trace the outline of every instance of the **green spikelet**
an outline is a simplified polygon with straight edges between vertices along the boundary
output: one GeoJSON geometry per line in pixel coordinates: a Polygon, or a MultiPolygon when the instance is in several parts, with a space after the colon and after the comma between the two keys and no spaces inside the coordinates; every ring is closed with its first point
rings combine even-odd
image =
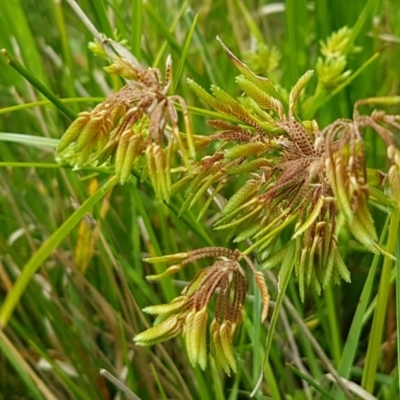
{"type": "Polygon", "coordinates": [[[223,176],[223,172],[218,172],[218,173],[211,175],[209,178],[202,182],[202,185],[197,191],[193,197],[192,201],[190,203],[189,208],[193,207],[194,205],[209,188],[223,176]]]}
{"type": "Polygon", "coordinates": [[[233,211],[237,209],[256,193],[259,189],[261,185],[261,179],[251,179],[244,184],[228,201],[224,207],[222,211],[222,215],[224,216],[229,214],[233,211]]]}
{"type": "Polygon", "coordinates": [[[225,45],[218,36],[217,39],[221,44],[224,50],[227,54],[235,66],[240,72],[244,76],[249,80],[255,84],[261,89],[272,97],[276,98],[282,102],[285,102],[283,98],[269,79],[264,77],[258,76],[251,71],[248,66],[237,58],[225,45]]]}
{"type": "Polygon", "coordinates": [[[60,153],[64,151],[71,143],[75,142],[77,138],[85,127],[90,119],[91,114],[85,111],[80,113],[78,117],[69,127],[62,137],[57,148],[57,152],[60,153]]]}
{"type": "Polygon", "coordinates": [[[262,90],[255,84],[243,76],[236,77],[236,81],[241,89],[250,97],[256,102],[259,107],[266,110],[272,110],[276,112],[279,116],[283,114],[283,108],[281,102],[275,98],[269,95],[262,90]]]}
{"type": "Polygon", "coordinates": [[[143,332],[142,332],[135,336],[133,340],[135,341],[136,345],[143,346],[148,346],[168,340],[178,335],[181,329],[178,318],[174,315],[162,323],[152,327],[143,332]]]}
{"type": "Polygon", "coordinates": [[[258,155],[264,153],[271,147],[269,143],[261,142],[251,142],[232,147],[232,148],[227,150],[225,154],[225,158],[229,159],[233,159],[243,157],[247,157],[251,155],[258,155]]]}
{"type": "Polygon", "coordinates": [[[96,115],[91,117],[90,121],[84,127],[76,141],[75,147],[75,151],[78,152],[82,150],[86,147],[89,146],[93,148],[95,146],[95,142],[98,131],[102,129],[102,124],[103,120],[102,115],[96,115]]]}
{"type": "Polygon", "coordinates": [[[335,250],[334,267],[338,274],[343,280],[347,282],[351,282],[351,278],[350,273],[345,264],[340,254],[336,248],[335,250]]]}
{"type": "Polygon", "coordinates": [[[116,175],[120,177],[126,157],[127,150],[129,145],[129,141],[132,134],[133,135],[132,129],[131,127],[124,131],[121,136],[119,140],[115,158],[115,167],[116,175]]]}
{"type": "Polygon", "coordinates": [[[232,329],[232,325],[230,321],[224,321],[222,324],[220,329],[221,343],[223,354],[231,370],[235,373],[237,373],[236,359],[233,352],[232,343],[232,336],[233,334],[232,329]]]}
{"type": "Polygon", "coordinates": [[[270,269],[275,267],[280,264],[283,260],[289,246],[286,243],[286,245],[282,247],[279,251],[276,252],[265,261],[262,265],[262,269],[270,269]]]}
{"type": "Polygon", "coordinates": [[[185,329],[185,342],[189,360],[194,367],[198,364],[204,370],[207,364],[206,334],[207,312],[206,307],[199,311],[194,310],[190,311],[186,318],[185,329]]]}
{"type": "Polygon", "coordinates": [[[208,92],[195,82],[191,79],[187,79],[187,82],[190,87],[198,97],[208,105],[214,109],[219,109],[219,107],[223,107],[223,104],[214,97],[208,93],[208,92]]]}
{"type": "Polygon", "coordinates": [[[271,163],[268,159],[264,158],[256,158],[256,159],[228,169],[226,174],[233,175],[240,174],[248,172],[252,172],[264,167],[270,167],[271,163]]]}
{"type": "Polygon", "coordinates": [[[132,169],[137,159],[141,152],[142,137],[139,133],[131,137],[128,145],[122,167],[119,173],[120,181],[122,183],[126,182],[130,178],[132,169]]]}
{"type": "Polygon", "coordinates": [[[305,87],[311,78],[313,74],[313,70],[309,70],[302,76],[298,80],[293,88],[290,93],[289,100],[289,109],[292,110],[298,99],[302,91],[305,87]]]}
{"type": "Polygon", "coordinates": [[[255,118],[240,104],[228,94],[220,88],[212,84],[211,89],[216,98],[220,102],[217,109],[223,112],[234,115],[239,118],[243,120],[250,121],[255,118]]]}
{"type": "Polygon", "coordinates": [[[320,197],[317,203],[311,212],[307,213],[308,217],[306,221],[297,229],[296,229],[295,233],[292,238],[295,238],[300,235],[304,233],[315,221],[318,217],[320,213],[322,207],[324,203],[324,198],[320,197]]]}
{"type": "Polygon", "coordinates": [[[153,152],[155,163],[156,171],[156,175],[159,186],[159,198],[163,200],[168,202],[170,195],[168,181],[170,178],[166,176],[171,172],[166,170],[166,157],[163,149],[158,145],[153,145],[153,152]]]}

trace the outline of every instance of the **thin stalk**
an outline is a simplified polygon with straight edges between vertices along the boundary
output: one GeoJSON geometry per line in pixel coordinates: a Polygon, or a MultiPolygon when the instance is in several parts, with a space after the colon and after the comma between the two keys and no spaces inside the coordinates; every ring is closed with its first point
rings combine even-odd
{"type": "Polygon", "coordinates": [[[142,57],[142,53],[141,44],[142,36],[143,14],[143,0],[133,0],[132,5],[132,16],[131,39],[131,44],[132,52],[140,63],[142,57]]]}
{"type": "MultiPolygon", "coordinates": [[[[149,237],[150,242],[156,256],[161,256],[162,254],[158,239],[151,224],[150,219],[144,205],[138,189],[135,187],[131,192],[134,206],[139,214],[142,218],[145,228],[149,237]]],[[[161,284],[166,299],[169,301],[176,296],[176,291],[173,285],[171,280],[161,280],[160,284],[161,284]]],[[[156,273],[159,274],[165,269],[165,265],[159,264],[156,268],[156,273]]]]}
{"type": "MultiPolygon", "coordinates": [[[[380,257],[380,255],[376,254],[373,260],[358,303],[348,335],[342,354],[341,360],[338,368],[338,372],[340,376],[346,379],[350,377],[351,370],[355,357],[363,325],[363,321],[371,294],[373,282],[380,257]]],[[[379,244],[382,245],[386,237],[387,230],[389,225],[389,218],[387,218],[380,238],[379,244]]],[[[343,393],[337,393],[335,398],[339,400],[344,398],[343,393]]]]}
{"type": "Polygon", "coordinates": [[[271,320],[270,325],[267,336],[264,352],[264,360],[263,369],[261,372],[259,379],[254,388],[250,396],[253,397],[258,391],[263,379],[264,374],[263,372],[266,366],[269,354],[272,344],[272,342],[281,307],[285,296],[287,286],[294,267],[294,263],[295,241],[291,241],[288,247],[284,260],[283,260],[279,275],[280,283],[276,303],[271,320]]]}
{"type": "MultiPolygon", "coordinates": [[[[62,50],[66,65],[66,69],[64,65],[64,74],[66,83],[66,87],[69,97],[74,97],[75,95],[74,83],[75,69],[75,64],[74,64],[70,46],[68,40],[68,36],[65,21],[61,0],[54,0],[55,11],[56,21],[60,34],[62,50]]],[[[79,111],[77,105],[75,105],[74,109],[75,113],[79,111]]]]}
{"type": "Polygon", "coordinates": [[[27,386],[31,395],[36,399],[57,400],[56,396],[50,391],[48,387],[24,359],[20,352],[8,338],[0,328],[0,349],[5,355],[18,372],[20,376],[27,386]]]}
{"type": "MultiPolygon", "coordinates": [[[[363,388],[372,393],[374,389],[379,358],[381,353],[380,352],[381,343],[387,308],[387,304],[390,284],[390,280],[393,261],[390,257],[385,257],[381,274],[379,289],[377,297],[377,303],[374,315],[367,352],[365,366],[361,384],[363,388]]],[[[396,246],[397,240],[400,213],[397,207],[391,214],[387,247],[386,251],[390,254],[394,254],[396,246]]]]}
{"type": "Polygon", "coordinates": [[[340,334],[338,321],[337,314],[337,307],[335,306],[334,295],[332,289],[332,285],[328,285],[324,291],[324,295],[326,302],[329,325],[330,335],[332,342],[331,341],[332,346],[331,346],[334,363],[336,367],[339,365],[341,357],[341,352],[342,344],[340,338],[340,334]]]}
{"type": "Polygon", "coordinates": [[[396,314],[397,336],[397,377],[398,391],[400,394],[400,336],[400,264],[399,260],[400,254],[400,241],[398,238],[396,248],[396,281],[396,314]]]}
{"type": "Polygon", "coordinates": [[[67,107],[45,86],[31,73],[18,61],[5,49],[2,49],[1,52],[6,58],[8,64],[12,67],[21,75],[27,80],[40,92],[47,98],[61,111],[68,117],[72,120],[76,119],[77,115],[74,111],[67,107]]]}
{"type": "MultiPolygon", "coordinates": [[[[21,104],[0,109],[0,114],[8,113],[16,111],[23,110],[39,106],[52,104],[54,103],[46,99],[41,101],[21,104]]],[[[97,102],[101,102],[105,100],[105,97],[80,97],[78,98],[69,98],[57,99],[63,103],[76,103],[97,102]]]]}

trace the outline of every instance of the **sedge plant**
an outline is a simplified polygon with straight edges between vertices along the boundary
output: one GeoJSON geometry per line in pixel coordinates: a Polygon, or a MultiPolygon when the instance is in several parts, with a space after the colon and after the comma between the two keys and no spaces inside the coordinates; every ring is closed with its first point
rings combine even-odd
{"type": "MultiPolygon", "coordinates": [[[[210,397],[203,375],[209,372],[216,383],[224,373],[234,382],[231,398],[237,398],[240,375],[245,377],[247,391],[259,396],[265,392],[273,398],[302,398],[297,389],[281,396],[283,382],[300,381],[306,398],[350,398],[354,395],[366,398],[374,392],[379,360],[375,350],[382,342],[385,306],[396,259],[400,198],[400,156],[396,136],[400,131],[399,96],[384,96],[355,99],[352,113],[326,121],[323,108],[379,57],[377,52],[353,73],[348,62],[363,50],[354,41],[374,2],[368,1],[355,28],[342,27],[319,43],[320,54],[309,71],[292,66],[289,79],[281,76],[280,63],[282,56],[277,47],[267,47],[246,6],[239,4],[250,31],[258,39],[257,50],[242,52],[244,62],[219,38],[215,39],[230,68],[240,75],[226,83],[215,68],[206,68],[211,85],[210,91],[199,74],[188,68],[185,90],[178,83],[191,42],[201,42],[194,17],[182,52],[184,56],[175,73],[171,56],[164,57],[161,50],[151,68],[142,58],[138,19],[132,33],[132,55],[118,33],[113,32],[102,7],[95,9],[108,38],[90,28],[96,39],[88,46],[97,57],[112,61],[105,69],[113,88],[99,104],[76,113],[79,99],[71,100],[72,108],[67,107],[8,53],[4,51],[9,63],[72,120],[59,142],[49,138],[40,143],[56,148],[55,161],[45,166],[68,171],[65,186],[81,185],[77,178],[82,170],[90,184],[82,206],[73,200],[74,211],[30,258],[14,287],[10,287],[0,313],[0,347],[35,397],[70,396],[78,398],[108,398],[104,376],[130,398],[140,391],[132,364],[133,353],[140,356],[138,371],[151,365],[154,382],[143,396],[181,396],[170,382],[179,382],[187,399],[198,384],[202,398],[210,397]],[[116,338],[117,365],[107,361],[108,347],[99,356],[116,376],[124,367],[128,369],[126,385],[104,369],[98,378],[94,361],[71,354],[71,367],[62,360],[69,352],[58,351],[53,358],[29,336],[29,318],[18,304],[24,291],[33,300],[43,290],[53,303],[43,298],[37,309],[46,310],[41,329],[51,345],[60,349],[69,339],[55,323],[59,306],[68,325],[76,324],[73,341],[85,336],[80,352],[96,353],[96,342],[116,338]],[[333,290],[352,281],[353,272],[348,262],[351,245],[374,259],[361,299],[368,303],[377,264],[383,259],[382,275],[377,297],[369,307],[361,301],[350,329],[352,334],[341,353],[333,290]],[[36,271],[79,223],[78,237],[72,258],[59,255],[61,262],[68,264],[67,274],[58,276],[50,290],[36,271]],[[36,386],[43,388],[42,377],[30,369],[7,336],[7,329],[17,332],[30,345],[46,369],[54,371],[63,389],[32,389],[36,386]],[[312,297],[319,309],[327,306],[333,333],[332,363],[311,333],[314,321],[301,318],[312,297]],[[272,342],[285,343],[278,333],[281,323],[291,344],[298,338],[308,359],[305,364],[293,349],[292,378],[276,378],[286,373],[272,342]],[[374,315],[369,343],[359,385],[349,381],[362,326],[368,313],[374,315]],[[173,359],[181,335],[191,370],[184,368],[185,379],[173,359]],[[127,221],[124,200],[110,210],[111,194],[126,193],[132,200],[132,221],[127,221]],[[124,249],[125,244],[112,241],[113,229],[132,234],[133,251],[124,249]],[[369,162],[370,142],[384,151],[379,170],[369,162]],[[252,337],[253,377],[246,373],[247,338],[252,337]],[[91,273],[91,265],[99,253],[106,272],[91,273]],[[107,336],[101,334],[88,310],[94,310],[106,328],[107,336]],[[96,378],[100,383],[87,391],[74,382],[78,375],[87,388],[96,378]],[[375,218],[377,210],[388,215],[385,227],[375,218]],[[180,230],[179,240],[171,239],[171,224],[180,230]],[[207,117],[207,125],[193,123],[199,114],[207,117]],[[100,189],[98,176],[112,176],[100,189]],[[133,265],[115,254],[127,252],[133,265]],[[193,95],[202,102],[202,107],[192,107],[193,95]],[[156,349],[147,363],[145,348],[156,349]],[[38,286],[27,286],[31,277],[37,278],[38,286]],[[109,213],[114,213],[114,224],[106,224],[109,213]],[[271,361],[281,368],[280,373],[271,370],[271,361]],[[197,236],[183,239],[188,229],[197,236]],[[64,290],[71,303],[63,306],[64,290]],[[140,311],[150,315],[151,327],[140,311]],[[165,57],[164,73],[158,62],[165,57]],[[140,298],[134,294],[138,288],[144,292],[140,298]],[[287,312],[295,322],[289,327],[287,312]],[[265,339],[264,358],[259,356],[265,339]],[[99,211],[91,210],[101,200],[99,211]],[[161,380],[157,369],[168,377],[161,380]],[[93,214],[102,222],[99,227],[93,214]]],[[[3,274],[6,283],[23,262],[0,238],[12,261],[3,274]]],[[[396,393],[398,378],[392,376],[384,399],[396,393]]],[[[146,11],[155,24],[162,25],[151,1],[146,11]]],[[[222,387],[215,383],[212,394],[223,399],[222,387]]],[[[173,50],[177,45],[168,30],[163,32],[173,50]]],[[[28,245],[35,249],[35,243],[26,227],[28,245]]],[[[63,13],[58,9],[58,22],[63,32],[63,13]]],[[[204,60],[211,63],[207,48],[202,47],[204,60]]],[[[74,82],[68,77],[68,92],[74,93],[74,82]]],[[[295,28],[289,25],[289,36],[295,41],[295,28]]],[[[37,137],[26,137],[24,141],[39,144],[37,137]]],[[[3,140],[15,141],[20,138],[4,135],[3,140]]],[[[89,18],[78,13],[89,27],[89,18]]],[[[70,70],[74,69],[65,47],[70,70]]],[[[287,3],[288,20],[293,11],[287,3]]]]}

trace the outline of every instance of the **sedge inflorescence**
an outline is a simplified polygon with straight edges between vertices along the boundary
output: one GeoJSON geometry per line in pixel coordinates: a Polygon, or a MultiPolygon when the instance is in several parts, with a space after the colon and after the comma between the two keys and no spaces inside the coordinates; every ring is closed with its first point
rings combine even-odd
{"type": "Polygon", "coordinates": [[[188,166],[188,150],[194,154],[191,131],[191,124],[185,101],[179,95],[170,95],[172,66],[171,57],[167,59],[165,80],[158,68],[144,68],[139,64],[117,56],[113,64],[106,68],[107,72],[119,75],[128,80],[127,84],[119,91],[110,96],[90,112],[81,112],[62,137],[57,149],[57,156],[60,162],[67,163],[76,168],[80,168],[91,165],[102,165],[111,161],[115,166],[115,172],[122,184],[129,179],[132,169],[144,153],[146,162],[145,170],[153,184],[158,198],[165,200],[169,199],[171,183],[170,167],[174,153],[179,152],[185,165],[188,166]],[[186,129],[186,144],[183,143],[179,130],[175,102],[179,104],[182,110],[186,129]]]}
{"type": "MultiPolygon", "coordinates": [[[[400,102],[400,98],[374,98],[357,101],[352,119],[338,119],[321,130],[316,121],[301,120],[296,113],[296,106],[314,71],[307,71],[294,86],[288,96],[281,94],[269,79],[256,75],[222,44],[223,48],[241,74],[236,81],[243,94],[240,100],[234,98],[217,86],[211,86],[212,95],[190,79],[188,83],[197,96],[220,114],[221,118],[208,122],[218,131],[210,135],[193,135],[186,103],[179,95],[169,95],[171,76],[171,62],[167,61],[166,78],[155,68],[145,68],[124,58],[117,58],[108,71],[128,79],[127,85],[91,111],[81,113],[62,138],[58,148],[58,159],[79,168],[88,165],[113,164],[122,183],[128,180],[133,167],[138,164],[144,178],[149,177],[158,198],[167,202],[171,196],[181,192],[184,198],[180,214],[202,202],[198,218],[214,212],[213,201],[219,207],[213,229],[227,231],[227,241],[248,243],[245,251],[211,247],[146,260],[151,263],[174,262],[164,273],[149,279],[160,279],[178,271],[184,266],[204,258],[213,258],[214,262],[199,271],[179,296],[169,303],[146,307],[143,311],[157,316],[152,327],[133,338],[138,345],[150,345],[183,335],[191,364],[206,368],[209,352],[226,373],[237,370],[232,345],[233,339],[243,318],[244,306],[248,287],[246,273],[241,263],[245,263],[254,277],[264,304],[261,320],[267,317],[269,294],[262,272],[256,270],[248,255],[255,252],[263,268],[270,268],[281,264],[289,245],[295,241],[294,264],[299,286],[300,298],[304,300],[306,287],[312,286],[318,293],[331,282],[350,281],[350,274],[338,250],[338,227],[345,224],[356,239],[371,251],[391,257],[378,244],[374,224],[368,205],[370,199],[384,198],[389,207],[400,207],[400,154],[394,145],[392,129],[400,130],[400,116],[387,114],[379,109],[366,116],[359,113],[360,106],[371,104],[389,105],[400,102]],[[372,128],[386,143],[389,167],[388,174],[380,172],[382,178],[373,189],[369,183],[363,132],[366,127],[372,128]],[[179,131],[176,104],[180,105],[187,134],[179,131]],[[241,181],[241,186],[233,194],[225,190],[231,180],[241,181]],[[210,301],[216,296],[214,316],[207,332],[210,301]],[[195,154],[210,145],[213,150],[197,161],[195,154]],[[178,168],[171,164],[180,159],[178,168]]],[[[342,82],[349,75],[336,48],[350,33],[344,30],[324,47],[326,60],[319,60],[319,74],[335,65],[334,79],[320,79],[321,90],[342,82]]]]}
{"type": "Polygon", "coordinates": [[[242,256],[255,277],[255,282],[260,291],[263,304],[261,319],[265,319],[268,313],[269,297],[268,290],[261,272],[257,271],[249,258],[234,250],[218,247],[209,247],[169,256],[155,258],[145,260],[152,263],[163,262],[179,262],[168,269],[162,274],[158,276],[149,276],[148,279],[159,279],[179,271],[183,266],[203,258],[219,258],[213,264],[200,270],[177,298],[167,304],[145,307],[144,312],[157,315],[153,327],[135,336],[134,341],[139,345],[144,346],[167,340],[181,333],[185,339],[185,344],[190,362],[194,365],[198,364],[202,369],[206,368],[208,356],[207,343],[206,344],[208,314],[207,307],[214,294],[217,296],[214,314],[209,330],[211,348],[210,352],[218,366],[222,367],[227,374],[237,369],[232,344],[236,332],[243,318],[244,306],[248,286],[245,272],[238,261],[242,256]]]}

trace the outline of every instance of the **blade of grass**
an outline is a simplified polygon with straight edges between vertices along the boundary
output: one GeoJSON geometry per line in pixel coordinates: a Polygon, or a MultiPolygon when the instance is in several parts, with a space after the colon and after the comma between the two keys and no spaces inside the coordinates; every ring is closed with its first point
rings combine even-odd
{"type": "MultiPolygon", "coordinates": [[[[188,5],[187,2],[183,2],[183,3],[169,30],[169,33],[172,34],[175,30],[177,25],[188,5]]],[[[157,67],[159,64],[168,44],[168,40],[166,39],[162,44],[155,58],[154,57],[153,67],[157,67]]]]}
{"type": "MultiPolygon", "coordinates": [[[[378,363],[381,353],[380,351],[384,325],[387,308],[387,304],[392,266],[393,260],[388,257],[385,257],[380,278],[380,283],[377,298],[377,303],[374,315],[367,352],[366,359],[362,381],[362,387],[372,393],[374,388],[378,363]]],[[[399,224],[399,220],[400,214],[397,208],[392,213],[390,222],[387,247],[386,251],[390,254],[394,254],[396,246],[399,224]]]]}
{"type": "Polygon", "coordinates": [[[334,294],[332,288],[331,284],[326,287],[324,291],[324,297],[326,302],[327,314],[329,323],[329,327],[331,340],[331,346],[332,354],[335,366],[336,368],[339,364],[341,355],[342,342],[341,344],[340,331],[338,321],[337,308],[335,302],[334,294]]]}
{"type": "Polygon", "coordinates": [[[324,399],[334,400],[334,397],[333,397],[315,381],[308,376],[292,365],[291,364],[287,364],[290,369],[297,375],[302,379],[306,381],[313,387],[321,394],[324,396],[324,399]]]}
{"type": "Polygon", "coordinates": [[[62,167],[60,164],[52,163],[29,162],[15,162],[9,161],[11,162],[0,162],[0,167],[24,168],[52,168],[57,169],[62,167]]]}
{"type": "Polygon", "coordinates": [[[30,395],[34,396],[34,399],[41,400],[45,399],[48,400],[58,400],[51,392],[46,385],[29,365],[5,334],[3,330],[0,329],[0,349],[2,352],[17,371],[29,390],[30,395]]]}
{"type": "Polygon", "coordinates": [[[99,20],[101,27],[101,31],[104,32],[107,37],[112,38],[114,37],[113,32],[113,28],[111,24],[110,19],[107,14],[106,3],[102,0],[90,0],[89,3],[91,4],[91,8],[94,9],[97,16],[99,20]]]}
{"type": "Polygon", "coordinates": [[[114,185],[118,183],[118,177],[112,177],[109,181],[90,197],[55,231],[32,256],[24,267],[22,272],[12,289],[7,295],[0,309],[0,328],[6,326],[8,321],[35,272],[39,269],[42,264],[69,233],[80,221],[86,214],[114,185]]]}
{"type": "MultiPolygon", "coordinates": [[[[43,101],[21,104],[13,106],[2,108],[0,110],[0,114],[8,113],[16,111],[23,110],[39,106],[54,104],[48,100],[43,100],[43,101]]],[[[63,103],[76,103],[97,102],[101,102],[105,100],[105,97],[86,97],[82,98],[80,97],[78,98],[71,98],[57,99],[63,103]]]]}
{"type": "Polygon", "coordinates": [[[10,133],[0,132],[0,141],[19,143],[23,144],[27,146],[37,146],[41,147],[46,146],[54,148],[58,147],[59,140],[55,139],[38,136],[14,133],[10,133]]]}
{"type": "Polygon", "coordinates": [[[400,394],[400,336],[400,264],[399,260],[400,256],[400,241],[398,238],[396,248],[396,262],[395,260],[396,266],[396,316],[397,334],[396,332],[397,340],[397,375],[398,391],[400,394]]]}
{"type": "MultiPolygon", "coordinates": [[[[55,0],[54,3],[56,21],[60,35],[62,51],[65,63],[63,67],[64,78],[65,82],[65,86],[69,97],[75,97],[74,79],[75,73],[75,63],[74,65],[70,44],[68,38],[67,30],[65,20],[63,8],[60,0],[55,0]]],[[[74,112],[79,112],[78,108],[76,104],[73,104],[74,112]]]]}
{"type": "MultiPolygon", "coordinates": [[[[348,335],[346,342],[344,346],[340,362],[338,368],[339,375],[346,379],[349,378],[351,370],[355,357],[363,325],[363,319],[368,306],[369,301],[372,291],[374,278],[380,257],[377,253],[374,257],[358,303],[348,335]]],[[[385,240],[390,218],[388,217],[383,228],[379,243],[381,246],[385,240]]],[[[335,398],[338,399],[343,399],[343,394],[339,393],[335,398]]]]}
{"type": "Polygon", "coordinates": [[[279,316],[279,312],[285,295],[287,286],[294,266],[294,260],[295,242],[291,241],[289,245],[282,263],[279,274],[279,281],[280,285],[275,307],[272,316],[266,340],[264,351],[264,364],[259,379],[254,388],[250,396],[253,397],[257,393],[262,382],[263,376],[264,376],[263,371],[265,368],[268,358],[269,352],[271,347],[277,321],[279,316]]]}
{"type": "Polygon", "coordinates": [[[185,41],[180,60],[176,73],[174,77],[173,88],[173,93],[175,93],[178,84],[183,71],[184,66],[186,62],[186,60],[191,42],[196,25],[198,17],[198,15],[196,15],[194,19],[185,41]]]}
{"type": "Polygon", "coordinates": [[[26,79],[40,92],[47,98],[61,111],[68,117],[73,120],[75,119],[77,115],[74,111],[67,107],[45,86],[31,73],[9,53],[6,49],[2,49],[1,52],[7,59],[7,63],[11,66],[26,79]]]}
{"type": "Polygon", "coordinates": [[[142,39],[143,12],[143,0],[133,0],[132,5],[132,14],[131,37],[131,44],[132,52],[139,62],[141,61],[142,57],[142,47],[141,43],[142,39]]]}
{"type": "MultiPolygon", "coordinates": [[[[211,83],[218,86],[222,86],[223,80],[220,74],[218,68],[213,67],[214,63],[209,50],[209,46],[199,28],[196,26],[194,30],[193,37],[193,41],[195,45],[200,53],[209,79],[211,83]]],[[[188,26],[191,26],[194,19],[191,9],[189,8],[185,16],[186,21],[188,26]]]]}
{"type": "Polygon", "coordinates": [[[291,85],[295,83],[301,74],[304,67],[305,59],[305,44],[306,46],[305,35],[306,32],[305,27],[307,25],[306,16],[306,2],[303,0],[287,0],[285,3],[285,29],[287,37],[288,54],[287,56],[289,60],[288,66],[290,77],[290,83],[291,85]]]}
{"type": "Polygon", "coordinates": [[[347,43],[343,50],[343,54],[347,54],[350,49],[353,45],[355,40],[360,33],[362,29],[366,24],[370,15],[371,14],[373,9],[376,5],[377,4],[376,0],[369,0],[365,5],[362,11],[359,15],[354,25],[351,30],[351,33],[347,43]]]}
{"type": "MultiPolygon", "coordinates": [[[[144,205],[142,198],[138,189],[135,186],[131,193],[134,207],[136,208],[138,213],[141,217],[143,221],[145,228],[150,240],[151,245],[153,248],[155,256],[162,256],[163,254],[157,237],[151,224],[149,216],[147,211],[144,205]]],[[[169,301],[173,299],[176,295],[176,290],[173,285],[171,279],[163,279],[159,282],[163,290],[165,298],[169,301]]],[[[159,274],[165,270],[166,266],[163,264],[155,264],[156,274],[159,274]]]]}

